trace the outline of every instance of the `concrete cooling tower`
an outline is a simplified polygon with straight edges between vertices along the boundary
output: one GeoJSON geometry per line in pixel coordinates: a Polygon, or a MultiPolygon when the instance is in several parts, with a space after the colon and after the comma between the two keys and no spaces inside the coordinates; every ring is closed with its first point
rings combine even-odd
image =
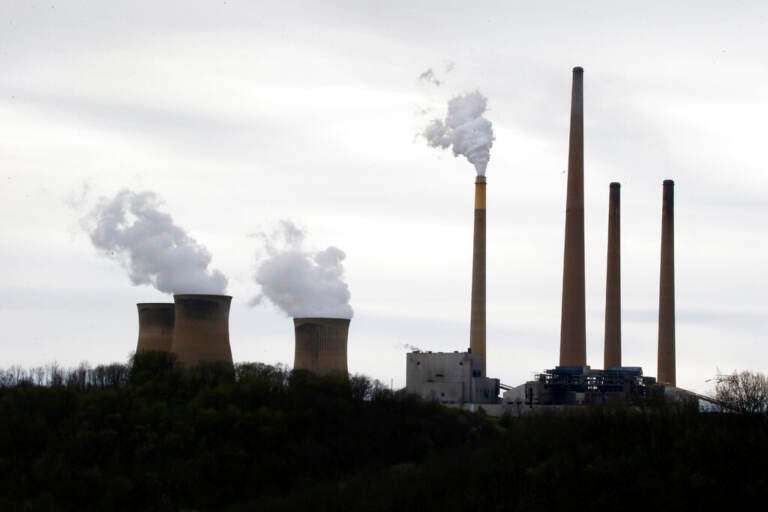
{"type": "Polygon", "coordinates": [[[294,318],[295,334],[295,354],[294,369],[309,371],[320,376],[332,373],[339,373],[346,375],[348,370],[347,359],[347,343],[350,320],[338,318],[294,318]]]}
{"type": "Polygon", "coordinates": [[[229,337],[228,320],[231,300],[231,296],[219,295],[185,294],[183,295],[174,295],[175,305],[175,323],[171,346],[171,350],[176,356],[178,362],[184,366],[190,367],[200,363],[213,363],[222,362],[233,364],[229,337]]]}
{"type": "Polygon", "coordinates": [[[139,322],[139,332],[136,353],[147,352],[151,351],[156,352],[170,352],[174,327],[174,303],[137,303],[139,322]]]}

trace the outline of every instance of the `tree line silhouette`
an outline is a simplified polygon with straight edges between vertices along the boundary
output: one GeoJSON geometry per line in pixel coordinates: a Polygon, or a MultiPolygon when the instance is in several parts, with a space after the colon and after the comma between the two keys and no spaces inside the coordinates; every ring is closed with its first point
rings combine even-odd
{"type": "Polygon", "coordinates": [[[128,363],[64,370],[54,365],[26,371],[16,367],[0,372],[0,510],[469,510],[549,510],[588,506],[683,508],[722,506],[762,497],[768,484],[768,428],[765,415],[701,414],[694,408],[658,402],[637,409],[616,405],[584,408],[566,414],[495,418],[444,407],[388,388],[364,376],[318,378],[283,367],[252,363],[179,369],[168,355],[143,353],[128,363]]]}

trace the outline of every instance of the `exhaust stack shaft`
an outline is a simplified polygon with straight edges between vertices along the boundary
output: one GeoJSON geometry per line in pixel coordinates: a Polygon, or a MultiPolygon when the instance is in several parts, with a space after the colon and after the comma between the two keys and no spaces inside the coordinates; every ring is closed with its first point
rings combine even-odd
{"type": "Polygon", "coordinates": [[[477,176],[475,184],[474,232],[473,247],[473,258],[471,304],[470,341],[470,353],[482,356],[482,371],[485,375],[486,337],[486,180],[485,176],[477,176]]]}
{"type": "Polygon", "coordinates": [[[575,67],[573,73],[569,149],[564,260],[561,323],[560,366],[586,366],[585,293],[584,224],[583,145],[583,68],[575,67]]]}
{"type": "Polygon", "coordinates": [[[663,183],[663,197],[662,220],[660,279],[659,310],[658,364],[657,381],[676,387],[675,321],[674,261],[674,182],[666,179],[663,183]]]}
{"type": "Polygon", "coordinates": [[[621,366],[621,286],[620,263],[620,183],[610,183],[607,261],[606,294],[605,327],[604,354],[604,369],[608,369],[621,366]]]}

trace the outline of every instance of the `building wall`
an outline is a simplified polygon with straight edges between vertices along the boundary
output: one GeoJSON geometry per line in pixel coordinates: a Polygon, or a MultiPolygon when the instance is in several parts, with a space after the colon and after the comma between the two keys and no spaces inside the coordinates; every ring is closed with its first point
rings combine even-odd
{"type": "Polygon", "coordinates": [[[406,375],[406,391],[416,394],[425,399],[433,399],[443,403],[493,403],[498,402],[499,380],[486,378],[483,371],[483,356],[463,352],[441,353],[437,352],[412,352],[407,354],[406,375]]]}

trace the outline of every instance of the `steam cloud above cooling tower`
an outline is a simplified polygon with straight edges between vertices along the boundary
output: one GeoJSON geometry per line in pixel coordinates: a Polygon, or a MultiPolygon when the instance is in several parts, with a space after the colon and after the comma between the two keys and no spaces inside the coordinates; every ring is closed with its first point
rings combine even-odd
{"type": "Polygon", "coordinates": [[[102,200],[83,221],[83,227],[87,231],[94,246],[120,262],[128,271],[130,279],[134,285],[150,284],[162,292],[173,294],[197,293],[210,294],[223,294],[227,286],[227,278],[218,270],[209,270],[211,255],[206,248],[187,235],[185,231],[174,223],[170,214],[159,211],[160,199],[153,193],[122,190],[114,198],[102,200]]]}
{"type": "Polygon", "coordinates": [[[262,234],[266,257],[260,261],[254,275],[254,281],[261,286],[262,293],[251,301],[252,306],[258,304],[265,298],[289,316],[294,318],[313,317],[336,318],[352,318],[353,311],[349,303],[350,299],[349,287],[343,280],[343,261],[347,255],[341,250],[332,246],[320,251],[315,252],[304,249],[305,232],[287,220],[283,220],[275,231],[270,235],[262,234]]]}
{"type": "Polygon", "coordinates": [[[487,105],[487,99],[478,90],[464,95],[457,96],[448,102],[448,112],[445,120],[434,119],[423,132],[430,146],[444,149],[452,147],[454,156],[464,155],[474,165],[479,176],[484,176],[490,157],[490,151],[494,138],[491,122],[482,117],[487,105]]]}

